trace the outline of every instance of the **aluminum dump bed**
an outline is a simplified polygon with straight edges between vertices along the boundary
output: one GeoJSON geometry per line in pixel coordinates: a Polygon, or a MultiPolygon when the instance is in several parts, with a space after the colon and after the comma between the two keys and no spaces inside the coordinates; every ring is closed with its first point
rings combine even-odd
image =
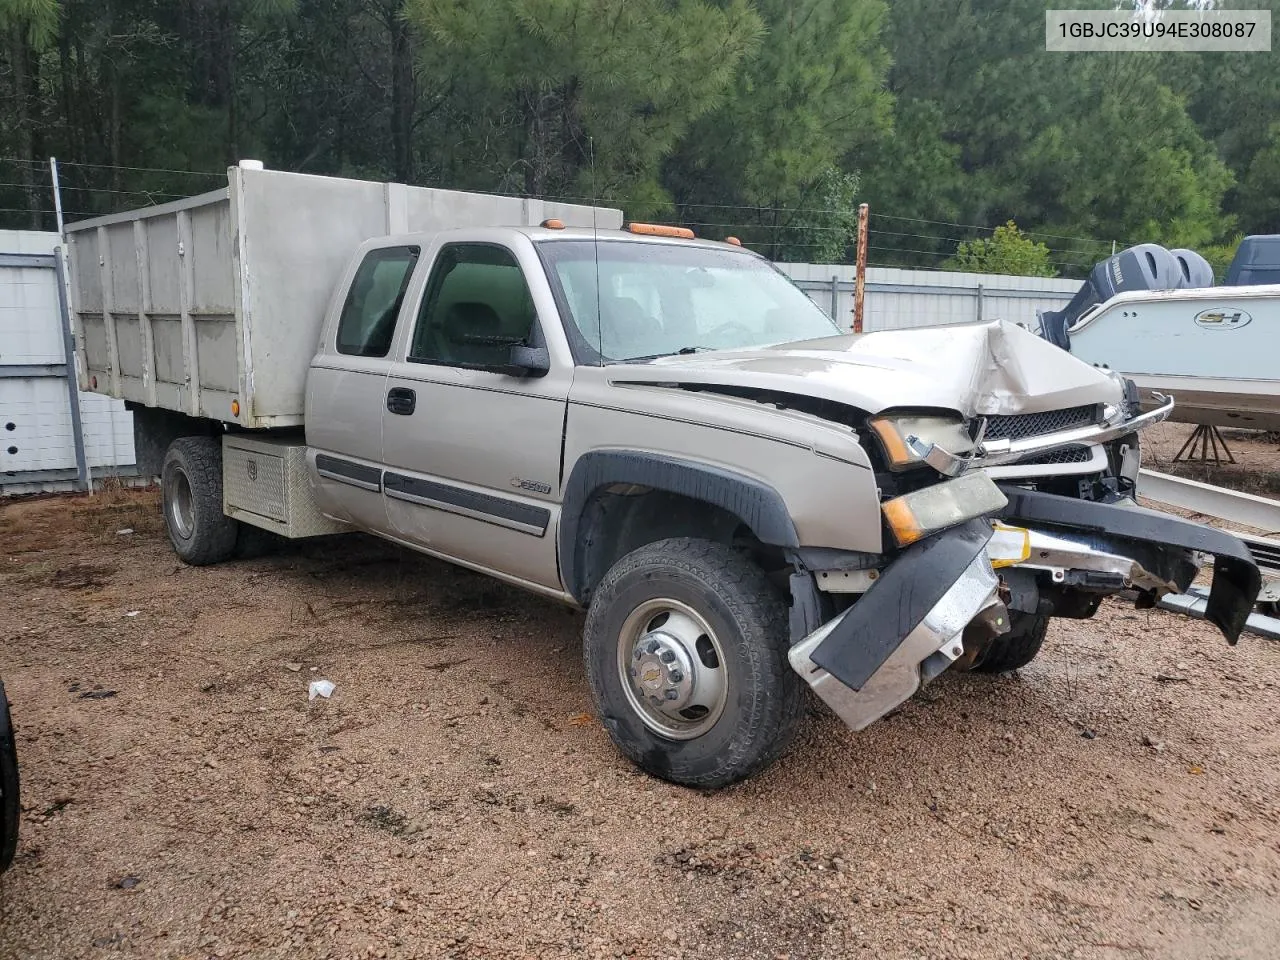
{"type": "Polygon", "coordinates": [[[306,376],[326,309],[358,244],[372,237],[464,227],[533,225],[554,217],[572,226],[621,227],[620,210],[517,198],[263,170],[247,162],[228,171],[228,187],[184,200],[67,225],[73,323],[81,388],[146,405],[258,428],[302,425],[306,376]]]}

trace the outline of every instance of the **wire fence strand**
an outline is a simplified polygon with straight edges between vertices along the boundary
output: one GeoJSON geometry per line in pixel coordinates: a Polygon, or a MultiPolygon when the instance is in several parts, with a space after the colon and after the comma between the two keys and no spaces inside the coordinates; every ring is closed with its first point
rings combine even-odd
{"type": "MultiPolygon", "coordinates": [[[[675,203],[677,214],[672,223],[727,233],[752,232],[765,235],[752,245],[777,249],[812,250],[828,247],[846,237],[845,247],[853,247],[854,224],[808,223],[771,223],[749,218],[774,214],[790,216],[802,215],[853,218],[854,209],[817,206],[788,207],[766,204],[724,203],[675,203]],[[728,219],[694,219],[700,211],[728,211],[728,219]],[[827,243],[798,239],[803,236],[831,235],[832,241],[827,243]]],[[[872,211],[872,221],[881,220],[904,225],[905,229],[872,228],[872,239],[891,237],[949,246],[991,236],[993,226],[872,211]],[[935,233],[922,233],[911,230],[912,223],[940,229],[935,233]],[[972,235],[955,235],[968,230],[972,235]]],[[[1130,245],[1117,240],[1069,235],[1037,230],[1021,230],[1025,236],[1086,245],[1082,248],[1058,247],[1048,262],[1055,266],[1087,270],[1099,255],[1097,248],[1107,251],[1114,245],[1130,245]]],[[[92,176],[91,171],[103,171],[225,180],[225,174],[208,171],[95,163],[86,161],[58,160],[58,167],[92,176]]],[[[184,198],[190,194],[90,185],[64,181],[63,192],[108,198],[144,198],[149,206],[168,200],[184,198]]],[[[870,242],[867,249],[891,255],[942,258],[954,257],[954,250],[928,249],[918,243],[900,245],[870,242]]],[[[516,193],[511,196],[548,201],[626,206],[625,199],[556,193],[533,197],[516,193]]],[[[47,162],[0,155],[0,162],[47,170],[47,162]]],[[[53,215],[52,209],[0,208],[0,213],[53,215]]],[[[3,180],[0,188],[29,189],[29,184],[3,180]]],[[[99,216],[101,212],[63,211],[70,216],[99,216]]],[[[109,200],[104,206],[117,205],[109,200]]]]}

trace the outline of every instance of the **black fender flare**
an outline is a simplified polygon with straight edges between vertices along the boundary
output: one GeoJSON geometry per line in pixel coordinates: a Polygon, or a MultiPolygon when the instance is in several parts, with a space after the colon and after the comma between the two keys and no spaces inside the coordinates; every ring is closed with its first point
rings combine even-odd
{"type": "Polygon", "coordinates": [[[716,466],[653,453],[623,450],[592,451],[581,456],[573,466],[564,490],[558,542],[560,564],[567,591],[582,604],[588,592],[583,541],[590,533],[584,522],[587,503],[597,490],[615,484],[634,484],[711,503],[742,519],[761,542],[785,548],[799,547],[798,535],[789,512],[779,492],[756,479],[716,466]]]}

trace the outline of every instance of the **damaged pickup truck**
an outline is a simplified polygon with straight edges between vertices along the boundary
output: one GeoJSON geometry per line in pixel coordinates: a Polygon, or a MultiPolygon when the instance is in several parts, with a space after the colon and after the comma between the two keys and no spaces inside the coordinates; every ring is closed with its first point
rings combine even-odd
{"type": "Polygon", "coordinates": [[[620,751],[653,775],[696,787],[722,787],[759,771],[783,753],[801,718],[807,684],[853,729],[866,728],[944,670],[1012,670],[1036,656],[1051,617],[1090,618],[1104,597],[1133,590],[1142,606],[1188,586],[1206,554],[1215,558],[1208,616],[1234,644],[1256,596],[1260,577],[1247,549],[1233,536],[1136,506],[1141,429],[1168,416],[1173,400],[1142,414],[1132,385],[1005,323],[846,336],[772,264],[737,245],[698,241],[687,231],[623,222],[617,211],[274,173],[246,164],[230,170],[228,188],[196,199],[69,226],[71,283],[81,385],[125,398],[135,413],[140,464],[154,454],[171,542],[189,564],[227,560],[254,530],[294,536],[362,530],[585,609],[584,660],[598,714],[620,751]]]}

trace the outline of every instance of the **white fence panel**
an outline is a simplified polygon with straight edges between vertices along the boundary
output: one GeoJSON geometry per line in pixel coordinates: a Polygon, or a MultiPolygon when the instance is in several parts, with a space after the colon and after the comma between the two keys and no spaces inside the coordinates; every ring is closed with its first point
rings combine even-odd
{"type": "Polygon", "coordinates": [[[59,239],[56,233],[25,231],[0,231],[0,495],[75,488],[81,475],[78,451],[83,448],[85,467],[94,477],[134,474],[135,459],[132,418],[121,401],[93,394],[77,393],[73,368],[68,367],[55,256],[59,239]]]}
{"type": "MultiPolygon", "coordinates": [[[[1037,310],[1060,309],[1080,287],[1083,281],[1046,278],[891,268],[867,268],[864,325],[865,332],[1005,319],[1038,330],[1037,310]]],[[[781,263],[777,264],[789,277],[844,328],[852,327],[855,272],[853,266],[822,264],[781,263]]]]}

